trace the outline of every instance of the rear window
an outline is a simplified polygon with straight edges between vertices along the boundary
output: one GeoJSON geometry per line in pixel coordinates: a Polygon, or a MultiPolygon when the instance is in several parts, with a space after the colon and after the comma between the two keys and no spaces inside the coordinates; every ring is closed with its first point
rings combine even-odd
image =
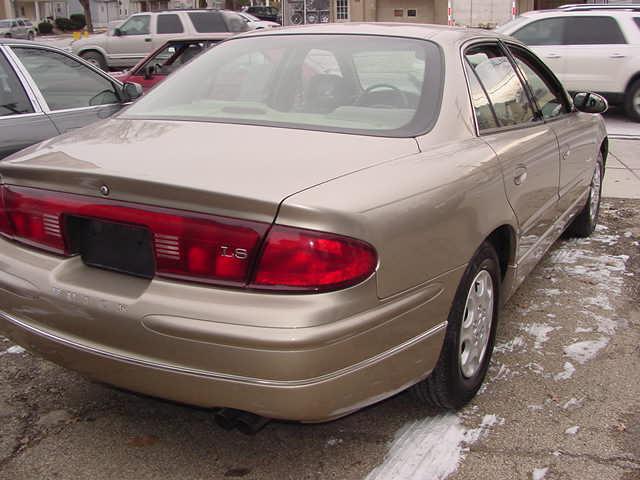
{"type": "Polygon", "coordinates": [[[427,132],[438,115],[442,85],[442,60],[439,48],[430,41],[389,37],[331,35],[276,35],[236,39],[225,42],[199,57],[133,105],[122,117],[131,118],[188,120],[271,126],[386,136],[408,137],[427,132]]]}
{"type": "Polygon", "coordinates": [[[165,34],[182,33],[184,30],[180,18],[175,14],[164,14],[158,16],[157,25],[157,34],[165,34]]]}
{"type": "Polygon", "coordinates": [[[196,31],[200,33],[227,32],[228,30],[227,26],[220,12],[189,12],[188,15],[196,31]]]}
{"type": "Polygon", "coordinates": [[[615,19],[608,17],[585,16],[583,17],[568,17],[566,21],[565,44],[570,45],[612,44],[624,44],[626,41],[618,24],[615,19]]]}
{"type": "Polygon", "coordinates": [[[633,19],[635,23],[638,27],[639,29],[640,27],[640,17],[634,17],[633,19]]]}

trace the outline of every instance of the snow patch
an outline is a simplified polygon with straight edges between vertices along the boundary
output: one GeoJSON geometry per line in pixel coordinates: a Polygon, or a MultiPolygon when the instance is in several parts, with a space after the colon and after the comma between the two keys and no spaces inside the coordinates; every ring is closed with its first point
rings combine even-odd
{"type": "Polygon", "coordinates": [[[569,435],[573,435],[577,434],[580,428],[579,426],[572,426],[574,427],[570,427],[565,430],[565,434],[569,435]]]}
{"type": "Polygon", "coordinates": [[[574,343],[564,348],[565,356],[567,356],[581,364],[583,364],[595,357],[601,349],[607,345],[609,341],[607,337],[601,337],[600,339],[583,341],[574,343]]]}
{"type": "Polygon", "coordinates": [[[517,336],[510,341],[503,343],[499,344],[494,347],[494,351],[501,352],[512,352],[517,349],[520,350],[524,350],[525,342],[523,336],[517,336]]]}
{"type": "Polygon", "coordinates": [[[532,475],[532,480],[543,480],[545,477],[549,469],[548,467],[543,467],[545,468],[537,468],[533,470],[532,475]]]}
{"type": "Polygon", "coordinates": [[[542,346],[542,344],[548,340],[548,334],[558,328],[543,324],[537,323],[533,323],[521,327],[523,330],[535,339],[534,344],[534,349],[539,350],[542,346]]]}
{"type": "Polygon", "coordinates": [[[578,408],[582,406],[582,401],[572,397],[572,398],[567,401],[562,407],[562,408],[566,410],[574,408],[578,408]]]}
{"type": "Polygon", "coordinates": [[[10,347],[4,351],[0,352],[0,356],[7,354],[20,354],[25,353],[26,350],[23,347],[16,345],[10,347]]]}
{"type": "Polygon", "coordinates": [[[326,445],[329,446],[335,446],[344,442],[343,441],[341,438],[331,438],[327,440],[326,445]]]}
{"type": "Polygon", "coordinates": [[[565,362],[563,367],[563,371],[555,375],[554,376],[554,380],[558,381],[561,380],[566,380],[572,377],[576,369],[575,368],[570,362],[565,362]]]}
{"type": "Polygon", "coordinates": [[[456,471],[467,450],[466,446],[475,442],[487,433],[492,426],[503,424],[505,420],[493,414],[484,415],[478,428],[472,429],[466,429],[462,424],[460,417],[451,413],[447,413],[408,423],[398,431],[382,464],[377,467],[367,475],[366,480],[443,480],[456,471]]]}

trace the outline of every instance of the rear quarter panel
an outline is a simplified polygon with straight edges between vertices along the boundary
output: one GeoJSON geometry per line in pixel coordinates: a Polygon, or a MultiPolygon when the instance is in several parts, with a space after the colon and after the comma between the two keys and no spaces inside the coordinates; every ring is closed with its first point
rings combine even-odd
{"type": "Polygon", "coordinates": [[[501,170],[493,152],[481,139],[472,138],[438,145],[426,152],[406,157],[360,171],[293,195],[283,202],[276,222],[348,235],[370,242],[377,249],[379,260],[377,275],[378,297],[384,298],[422,284],[444,273],[465,265],[485,238],[497,227],[506,223],[516,224],[506,199],[501,170]]]}

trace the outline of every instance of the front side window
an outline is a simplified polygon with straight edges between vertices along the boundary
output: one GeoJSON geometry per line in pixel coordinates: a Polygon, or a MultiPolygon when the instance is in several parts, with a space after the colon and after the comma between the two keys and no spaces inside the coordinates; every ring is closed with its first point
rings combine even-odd
{"type": "Polygon", "coordinates": [[[150,32],[149,24],[150,26],[150,15],[137,15],[132,17],[127,21],[119,28],[120,34],[124,36],[139,35],[148,35],[150,32]]]}
{"type": "Polygon", "coordinates": [[[119,99],[113,83],[81,63],[63,54],[43,49],[23,47],[13,47],[14,51],[36,84],[51,111],[117,103],[119,99]]]}
{"type": "Polygon", "coordinates": [[[218,42],[208,41],[203,41],[199,42],[194,41],[190,42],[176,42],[167,46],[155,55],[138,70],[135,73],[142,76],[147,68],[152,67],[152,73],[156,75],[168,75],[176,69],[202,53],[211,46],[218,42]]]}
{"type": "Polygon", "coordinates": [[[227,27],[229,32],[238,33],[247,31],[250,29],[245,18],[235,12],[223,12],[224,16],[227,27]]]}
{"type": "Polygon", "coordinates": [[[426,132],[437,117],[442,86],[441,54],[436,46],[428,41],[387,37],[336,35],[305,35],[301,34],[234,39],[223,43],[199,57],[135,104],[126,113],[126,118],[149,118],[208,121],[284,127],[390,136],[413,136],[426,132]]]}
{"type": "Polygon", "coordinates": [[[157,34],[166,34],[181,33],[184,31],[182,23],[178,15],[174,14],[163,14],[157,16],[157,34]]]}
{"type": "Polygon", "coordinates": [[[0,117],[4,117],[29,113],[34,113],[33,108],[18,78],[1,52],[0,53],[0,117]]]}
{"type": "Polygon", "coordinates": [[[551,45],[562,45],[565,43],[564,39],[565,19],[561,18],[546,18],[548,19],[537,20],[530,23],[521,28],[511,35],[526,45],[538,46],[551,45]]]}
{"type": "Polygon", "coordinates": [[[508,46],[530,89],[539,109],[545,119],[551,119],[568,112],[568,107],[562,99],[564,95],[559,85],[532,56],[522,49],[514,46],[508,46]]]}
{"type": "Polygon", "coordinates": [[[582,17],[575,16],[566,18],[567,25],[566,28],[565,39],[567,45],[617,44],[625,44],[626,41],[618,24],[613,18],[609,17],[586,16],[582,17]]]}
{"type": "Polygon", "coordinates": [[[493,107],[500,126],[511,126],[527,124],[537,119],[522,83],[509,59],[498,45],[484,45],[470,48],[465,54],[467,60],[473,69],[489,97],[493,107]]]}

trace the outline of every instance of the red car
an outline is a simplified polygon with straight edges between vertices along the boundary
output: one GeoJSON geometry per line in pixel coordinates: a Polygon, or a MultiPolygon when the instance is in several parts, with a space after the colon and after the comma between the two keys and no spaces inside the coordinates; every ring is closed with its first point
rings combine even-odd
{"type": "Polygon", "coordinates": [[[165,79],[169,74],[212,46],[229,37],[225,35],[219,35],[210,37],[184,38],[171,40],[153,52],[129,70],[118,72],[112,72],[111,75],[122,82],[134,82],[140,84],[146,92],[165,79]]]}

